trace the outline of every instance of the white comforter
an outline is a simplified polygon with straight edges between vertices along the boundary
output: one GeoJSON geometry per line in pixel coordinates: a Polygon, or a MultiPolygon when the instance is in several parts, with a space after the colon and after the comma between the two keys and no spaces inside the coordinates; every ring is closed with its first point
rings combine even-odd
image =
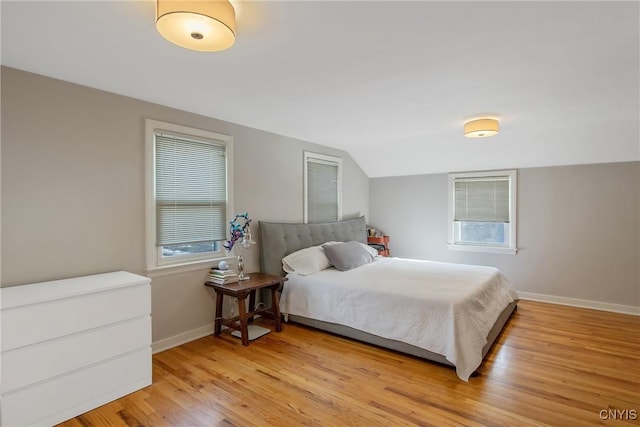
{"type": "Polygon", "coordinates": [[[308,276],[288,274],[289,281],[285,283],[280,302],[281,312],[344,325],[389,339],[401,341],[445,356],[456,368],[457,375],[466,382],[482,361],[482,350],[486,342],[486,336],[505,307],[518,297],[502,273],[497,268],[394,258],[382,258],[378,257],[373,263],[344,272],[330,268],[308,276]]]}

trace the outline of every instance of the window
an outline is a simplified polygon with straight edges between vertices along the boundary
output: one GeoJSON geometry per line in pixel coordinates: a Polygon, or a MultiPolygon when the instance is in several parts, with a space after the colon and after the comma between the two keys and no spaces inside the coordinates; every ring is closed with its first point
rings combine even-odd
{"type": "Polygon", "coordinates": [[[467,173],[455,173],[449,174],[449,249],[515,254],[517,250],[516,245],[516,179],[517,175],[515,170],[467,173]]]}
{"type": "Polygon", "coordinates": [[[341,185],[342,181],[342,159],[337,157],[308,152],[304,152],[304,222],[309,223],[318,223],[336,221],[341,219],[342,215],[341,207],[342,191],[341,185]]]}
{"type": "Polygon", "coordinates": [[[149,270],[172,266],[198,263],[224,257],[223,242],[226,238],[226,228],[229,214],[232,210],[230,188],[232,144],[232,138],[225,135],[152,120],[146,120],[147,149],[147,266],[149,270]]]}

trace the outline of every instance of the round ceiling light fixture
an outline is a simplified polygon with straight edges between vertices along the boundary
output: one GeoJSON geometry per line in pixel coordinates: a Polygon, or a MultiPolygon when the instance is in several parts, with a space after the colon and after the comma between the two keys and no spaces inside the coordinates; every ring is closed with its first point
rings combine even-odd
{"type": "Polygon", "coordinates": [[[488,118],[482,118],[469,121],[464,124],[464,137],[476,138],[487,137],[495,135],[499,132],[499,123],[497,120],[488,118]]]}
{"type": "Polygon", "coordinates": [[[235,11],[229,0],[157,0],[156,11],[156,27],[158,31],[164,38],[173,43],[184,48],[199,51],[211,52],[224,50],[232,46],[235,41],[235,11]]]}

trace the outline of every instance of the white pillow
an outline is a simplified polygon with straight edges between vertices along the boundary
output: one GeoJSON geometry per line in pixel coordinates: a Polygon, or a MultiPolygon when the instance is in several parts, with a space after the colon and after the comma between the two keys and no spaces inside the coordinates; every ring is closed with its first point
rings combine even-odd
{"type": "MultiPolygon", "coordinates": [[[[357,243],[359,243],[365,248],[367,252],[371,254],[373,257],[377,257],[378,253],[377,249],[373,248],[373,247],[363,243],[359,242],[357,243]]],[[[339,244],[344,242],[333,241],[329,241],[321,245],[323,247],[329,245],[339,244]]]]}
{"type": "Polygon", "coordinates": [[[331,265],[324,252],[323,248],[319,246],[314,246],[302,249],[288,255],[282,260],[283,270],[288,273],[293,273],[301,275],[310,275],[330,267],[331,265]]]}
{"type": "Polygon", "coordinates": [[[360,244],[374,257],[374,258],[378,256],[378,250],[373,247],[363,243],[360,244]]]}

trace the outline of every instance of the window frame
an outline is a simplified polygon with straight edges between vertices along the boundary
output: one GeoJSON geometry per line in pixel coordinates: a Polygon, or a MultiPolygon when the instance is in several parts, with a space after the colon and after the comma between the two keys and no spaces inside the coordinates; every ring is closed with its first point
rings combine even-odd
{"type": "Polygon", "coordinates": [[[516,234],[517,226],[517,170],[502,170],[477,172],[449,173],[448,178],[448,248],[453,250],[507,254],[515,255],[518,251],[516,234]],[[508,178],[509,184],[509,210],[508,235],[508,241],[506,245],[486,244],[479,244],[459,243],[455,241],[455,232],[456,222],[454,221],[455,215],[455,183],[456,179],[480,178],[492,178],[508,178]]]}
{"type": "Polygon", "coordinates": [[[172,274],[199,269],[209,265],[213,262],[224,259],[232,259],[226,253],[221,244],[218,251],[207,252],[196,254],[182,255],[170,258],[162,256],[162,246],[156,246],[156,237],[157,227],[155,190],[156,184],[155,176],[156,168],[156,151],[155,136],[158,131],[199,140],[211,140],[224,146],[226,153],[226,172],[227,186],[226,225],[230,221],[233,210],[233,137],[214,132],[175,124],[151,119],[145,119],[145,197],[146,201],[145,206],[146,234],[145,232],[146,260],[147,272],[157,275],[172,274]]]}
{"type": "Polygon", "coordinates": [[[315,163],[333,165],[337,166],[337,208],[337,219],[334,221],[338,221],[342,219],[342,158],[334,156],[307,151],[304,151],[303,155],[304,159],[303,166],[303,198],[304,202],[303,213],[303,222],[307,224],[309,220],[308,179],[308,166],[310,162],[315,163]]]}

